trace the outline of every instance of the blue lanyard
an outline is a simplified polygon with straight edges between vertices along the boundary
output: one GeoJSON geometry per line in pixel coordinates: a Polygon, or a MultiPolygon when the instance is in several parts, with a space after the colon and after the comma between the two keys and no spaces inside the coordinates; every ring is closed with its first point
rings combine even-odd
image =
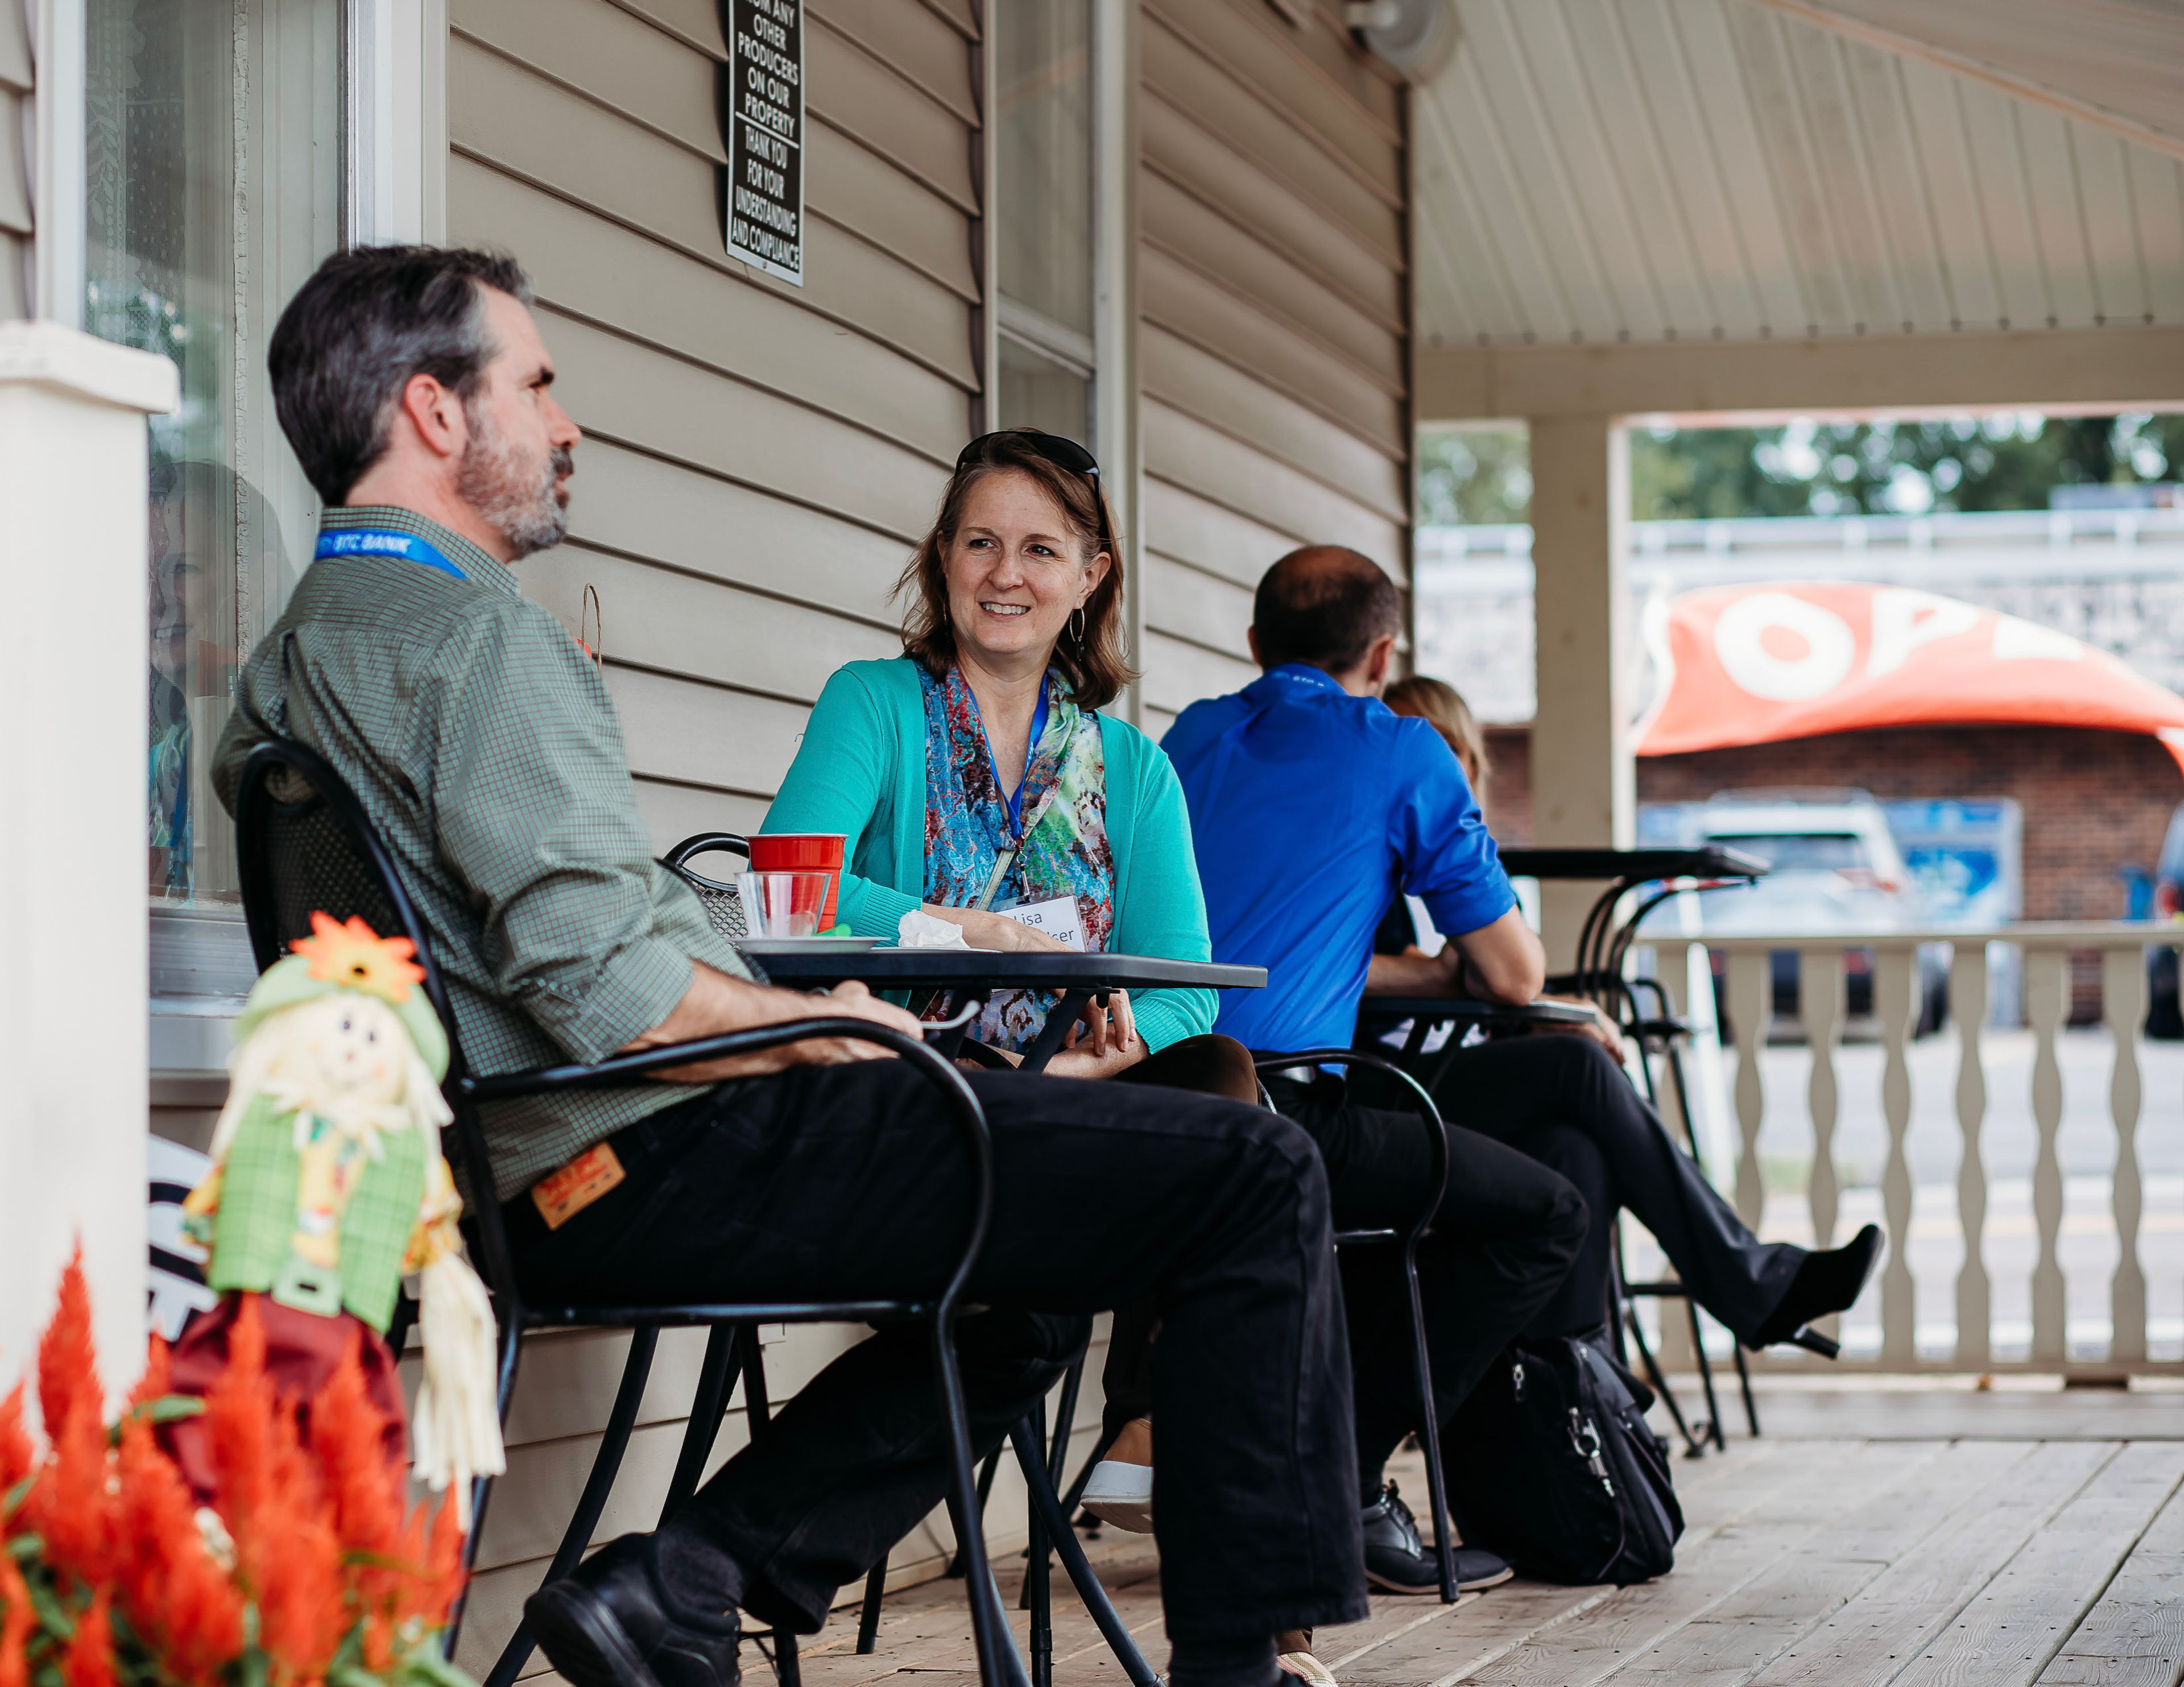
{"type": "Polygon", "coordinates": [[[416,536],[391,530],[358,527],[323,531],[318,537],[315,554],[317,560],[337,556],[371,555],[399,556],[461,580],[466,578],[462,570],[431,544],[416,536]]]}
{"type": "MultiPolygon", "coordinates": [[[[1012,831],[1020,832],[1022,805],[1030,769],[1048,721],[1049,705],[1045,685],[1042,682],[1027,745],[1023,772],[1015,790],[1007,801],[1007,810],[1012,831]]],[[[994,757],[990,730],[988,734],[989,760],[994,761],[997,785],[999,773],[997,759],[994,757]]]]}

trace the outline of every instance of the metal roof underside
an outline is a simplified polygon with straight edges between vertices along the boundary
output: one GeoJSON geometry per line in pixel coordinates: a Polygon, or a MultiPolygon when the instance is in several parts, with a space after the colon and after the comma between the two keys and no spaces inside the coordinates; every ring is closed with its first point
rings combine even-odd
{"type": "Polygon", "coordinates": [[[1456,0],[1463,32],[1455,60],[1413,103],[1415,298],[1424,344],[1606,342],[2184,324],[2184,0],[1456,0]]]}

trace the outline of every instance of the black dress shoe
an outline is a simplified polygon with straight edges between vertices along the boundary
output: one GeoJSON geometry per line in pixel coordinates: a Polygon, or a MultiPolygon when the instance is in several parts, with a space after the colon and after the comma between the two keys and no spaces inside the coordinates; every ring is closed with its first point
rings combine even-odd
{"type": "Polygon", "coordinates": [[[657,1570],[655,1535],[631,1534],[612,1541],[580,1565],[571,1575],[542,1587],[524,1604],[524,1620],[549,1662],[575,1687],[738,1687],[739,1623],[732,1611],[715,1617],[672,1606],[657,1570]]]}
{"type": "Polygon", "coordinates": [[[1770,1345],[1797,1340],[1801,1346],[1812,1345],[1798,1339],[1804,1327],[1816,1318],[1847,1310],[1861,1294],[1877,1263],[1885,1235],[1877,1225],[1868,1224],[1841,1248],[1808,1253],[1774,1311],[1747,1345],[1755,1350],[1770,1345]]]}
{"type": "MultiPolygon", "coordinates": [[[[1368,1582],[1387,1592],[1422,1595],[1439,1593],[1441,1586],[1436,1555],[1424,1547],[1415,1519],[1394,1484],[1390,1483],[1377,1503],[1362,1511],[1368,1582]]],[[[1459,1590],[1475,1591],[1510,1579],[1514,1572],[1506,1561],[1487,1551],[1458,1545],[1453,1553],[1459,1590]]]]}

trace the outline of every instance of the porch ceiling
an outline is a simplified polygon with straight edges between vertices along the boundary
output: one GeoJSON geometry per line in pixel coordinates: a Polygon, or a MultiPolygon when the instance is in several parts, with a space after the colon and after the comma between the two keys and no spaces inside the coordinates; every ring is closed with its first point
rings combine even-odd
{"type": "Polygon", "coordinates": [[[1415,298],[1424,346],[1646,342],[2184,324],[2184,3],[2171,0],[1455,0],[1463,31],[1456,59],[1415,103],[1415,298]]]}

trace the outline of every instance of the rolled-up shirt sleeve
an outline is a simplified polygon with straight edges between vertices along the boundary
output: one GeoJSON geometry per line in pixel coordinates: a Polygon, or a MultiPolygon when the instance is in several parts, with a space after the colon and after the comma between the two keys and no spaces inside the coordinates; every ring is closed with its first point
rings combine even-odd
{"type": "Polygon", "coordinates": [[[538,606],[515,599],[476,627],[477,647],[441,701],[431,799],[440,858],[452,865],[476,904],[484,964],[503,992],[576,1060],[599,1061],[666,1020],[690,985],[694,959],[748,977],[732,947],[711,936],[689,890],[655,864],[634,801],[619,727],[600,679],[558,624],[538,606]]]}
{"type": "Polygon", "coordinates": [[[1517,905],[1517,899],[1462,768],[1428,722],[1405,720],[1396,740],[1406,777],[1399,780],[1390,842],[1401,864],[1401,890],[1423,899],[1438,931],[1451,938],[1490,925],[1517,905]]]}

